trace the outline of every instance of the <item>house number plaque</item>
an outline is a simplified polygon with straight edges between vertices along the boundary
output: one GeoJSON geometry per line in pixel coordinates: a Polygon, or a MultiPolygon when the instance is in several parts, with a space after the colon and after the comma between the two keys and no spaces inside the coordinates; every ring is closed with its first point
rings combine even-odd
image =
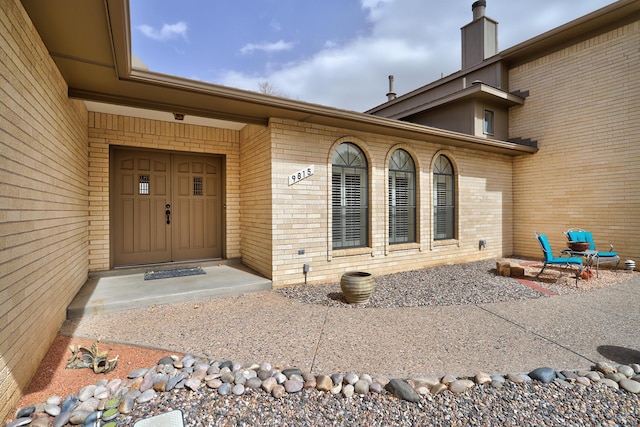
{"type": "Polygon", "coordinates": [[[289,185],[292,185],[313,175],[314,173],[314,165],[311,165],[295,173],[289,175],[289,185]]]}

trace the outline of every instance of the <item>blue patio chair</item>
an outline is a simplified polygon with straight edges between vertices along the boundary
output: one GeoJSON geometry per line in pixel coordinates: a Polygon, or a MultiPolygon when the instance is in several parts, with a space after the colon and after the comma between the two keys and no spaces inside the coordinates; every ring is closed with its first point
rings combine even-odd
{"type": "Polygon", "coordinates": [[[541,271],[535,276],[536,280],[548,265],[556,265],[562,268],[569,268],[572,270],[574,265],[579,268],[576,274],[576,286],[580,271],[582,268],[582,258],[576,257],[554,257],[550,244],[546,235],[537,233],[535,233],[537,239],[541,246],[544,256],[544,264],[541,271]]]}
{"type": "Polygon", "coordinates": [[[593,239],[592,232],[577,228],[574,228],[564,232],[569,241],[586,242],[590,244],[589,250],[598,252],[594,256],[596,263],[596,272],[598,272],[599,264],[602,258],[604,262],[615,262],[615,271],[617,271],[620,260],[618,253],[613,251],[613,246],[611,243],[609,250],[605,252],[597,250],[593,239]]]}

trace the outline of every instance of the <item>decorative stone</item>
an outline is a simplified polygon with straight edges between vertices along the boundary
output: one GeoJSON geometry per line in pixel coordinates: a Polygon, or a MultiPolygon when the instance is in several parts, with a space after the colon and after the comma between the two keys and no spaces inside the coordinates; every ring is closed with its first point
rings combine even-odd
{"type": "Polygon", "coordinates": [[[29,406],[18,409],[15,416],[16,419],[26,417],[28,417],[35,412],[36,407],[32,405],[30,406],[29,406]]]}
{"type": "Polygon", "coordinates": [[[261,387],[265,392],[270,393],[272,392],[277,383],[276,379],[273,377],[269,377],[262,381],[261,387]]]}
{"type": "Polygon", "coordinates": [[[338,383],[340,384],[336,384],[331,387],[330,392],[335,395],[339,394],[341,392],[342,388],[342,383],[338,383]]]}
{"type": "Polygon", "coordinates": [[[310,378],[312,379],[305,380],[303,388],[306,390],[311,390],[316,388],[316,382],[315,378],[310,378]]]}
{"type": "Polygon", "coordinates": [[[359,379],[358,375],[354,373],[349,373],[344,376],[343,381],[345,384],[349,384],[354,385],[359,379]]]}
{"type": "Polygon", "coordinates": [[[355,392],[363,395],[368,393],[369,391],[370,386],[369,382],[363,379],[360,379],[355,383],[354,388],[355,392]]]}
{"type": "Polygon", "coordinates": [[[174,360],[169,356],[166,356],[162,358],[157,362],[157,365],[173,365],[174,360]]]}
{"type": "Polygon", "coordinates": [[[329,376],[325,375],[318,375],[316,378],[316,388],[321,391],[330,391],[332,386],[333,386],[333,382],[331,378],[329,376]]]}
{"type": "Polygon", "coordinates": [[[245,390],[245,386],[242,384],[235,384],[232,389],[232,393],[237,396],[244,394],[245,390]]]}
{"type": "Polygon", "coordinates": [[[448,389],[447,385],[440,383],[436,384],[430,389],[431,394],[436,395],[448,389]]]}
{"type": "Polygon", "coordinates": [[[344,379],[344,377],[343,375],[338,373],[335,373],[331,375],[331,379],[334,385],[335,384],[342,384],[344,379]]]}
{"type": "Polygon", "coordinates": [[[628,378],[629,378],[633,377],[635,373],[633,369],[629,366],[625,365],[621,365],[617,367],[618,372],[628,378]]]}
{"type": "Polygon", "coordinates": [[[152,389],[148,389],[139,396],[136,399],[136,403],[144,403],[149,401],[156,397],[157,393],[152,389]]]}
{"type": "Polygon", "coordinates": [[[620,387],[628,392],[636,394],[640,394],[640,382],[626,378],[624,378],[618,383],[620,387]]]}
{"type": "Polygon", "coordinates": [[[46,404],[45,407],[45,412],[51,416],[54,417],[58,416],[61,412],[61,408],[59,406],[51,404],[46,404]]]}
{"type": "Polygon", "coordinates": [[[554,369],[546,367],[541,367],[531,371],[528,375],[531,379],[539,381],[545,383],[549,383],[553,382],[556,377],[556,373],[554,369]]]}
{"type": "Polygon", "coordinates": [[[457,394],[465,392],[467,389],[471,388],[474,384],[474,382],[470,380],[464,379],[460,379],[450,383],[448,386],[449,390],[457,394]]]}
{"type": "Polygon", "coordinates": [[[275,398],[282,398],[285,396],[286,392],[285,388],[282,384],[279,384],[275,385],[271,393],[271,395],[275,398]]]}
{"type": "Polygon", "coordinates": [[[369,391],[375,393],[381,393],[384,389],[383,385],[378,382],[373,381],[369,387],[369,391]]]}
{"type": "Polygon", "coordinates": [[[278,384],[283,384],[287,379],[286,375],[285,375],[280,372],[278,372],[273,375],[273,376],[276,380],[278,384]]]}
{"type": "Polygon", "coordinates": [[[118,409],[120,413],[125,414],[129,414],[134,409],[135,405],[135,401],[131,398],[126,398],[128,399],[125,399],[119,404],[118,409]]]}
{"type": "Polygon", "coordinates": [[[29,417],[20,417],[22,418],[18,418],[11,422],[6,425],[6,427],[17,427],[24,426],[28,425],[32,423],[33,419],[29,417]]]}
{"type": "Polygon", "coordinates": [[[407,382],[403,380],[398,378],[393,378],[385,387],[385,389],[395,396],[401,399],[416,403],[420,401],[420,397],[417,393],[407,382]]]}
{"type": "Polygon", "coordinates": [[[257,377],[253,377],[249,379],[246,381],[245,386],[247,388],[255,389],[259,389],[261,387],[262,381],[261,379],[257,377]]]}
{"type": "Polygon", "coordinates": [[[71,415],[71,411],[63,411],[53,419],[53,427],[62,427],[66,425],[69,421],[71,415]]]}
{"type": "Polygon", "coordinates": [[[447,385],[454,381],[458,380],[456,379],[458,378],[453,375],[447,374],[442,378],[440,382],[443,384],[447,385]]]}
{"type": "Polygon", "coordinates": [[[295,393],[300,391],[303,387],[304,383],[300,381],[296,380],[288,380],[284,382],[284,386],[287,393],[295,393]]]}
{"type": "Polygon", "coordinates": [[[117,409],[113,408],[103,412],[102,416],[102,420],[105,421],[110,421],[116,418],[119,412],[117,409]]]}
{"type": "Polygon", "coordinates": [[[219,378],[215,378],[206,382],[207,387],[214,389],[216,389],[220,387],[222,383],[222,382],[219,378]]]}
{"type": "Polygon", "coordinates": [[[218,389],[218,393],[221,395],[227,395],[230,393],[231,389],[231,384],[229,383],[222,383],[218,389]]]}
{"type": "Polygon", "coordinates": [[[146,368],[141,368],[133,371],[128,374],[127,378],[132,379],[138,378],[140,377],[144,377],[148,371],[148,369],[146,368]]]}
{"type": "Polygon", "coordinates": [[[616,372],[615,368],[608,363],[606,362],[598,362],[595,367],[597,371],[601,372],[606,375],[612,373],[616,372]]]}
{"type": "Polygon", "coordinates": [[[61,397],[56,395],[49,397],[46,401],[46,403],[49,403],[57,405],[61,405],[62,401],[61,397]]]}
{"type": "Polygon", "coordinates": [[[619,389],[619,387],[618,383],[612,380],[607,378],[604,378],[600,380],[601,383],[611,388],[618,389],[619,389]]]}
{"type": "Polygon", "coordinates": [[[82,402],[92,397],[94,397],[94,393],[97,387],[96,385],[87,385],[80,390],[78,394],[78,400],[82,402]]]}
{"type": "Polygon", "coordinates": [[[585,386],[591,386],[592,382],[586,377],[582,376],[576,378],[576,383],[585,386]]]}
{"type": "Polygon", "coordinates": [[[193,378],[190,378],[185,381],[185,387],[190,390],[195,391],[197,391],[201,386],[201,381],[197,379],[193,378]]]}
{"type": "Polygon", "coordinates": [[[282,369],[282,374],[283,374],[288,378],[289,378],[293,375],[300,375],[298,376],[302,377],[302,372],[300,369],[296,368],[288,368],[283,370],[282,369]]]}
{"type": "Polygon", "coordinates": [[[606,374],[605,378],[607,378],[616,382],[618,382],[623,379],[627,378],[626,376],[618,372],[614,372],[616,373],[612,373],[606,374]]]}
{"type": "Polygon", "coordinates": [[[479,373],[475,375],[475,383],[481,385],[483,385],[490,384],[492,380],[490,375],[482,372],[479,373]]]}
{"type": "Polygon", "coordinates": [[[344,385],[342,392],[344,396],[348,398],[352,398],[355,392],[354,390],[354,386],[351,384],[348,384],[344,385]]]}
{"type": "Polygon", "coordinates": [[[74,410],[71,415],[69,421],[72,424],[76,425],[80,424],[84,424],[86,419],[93,412],[82,410],[74,410]]]}

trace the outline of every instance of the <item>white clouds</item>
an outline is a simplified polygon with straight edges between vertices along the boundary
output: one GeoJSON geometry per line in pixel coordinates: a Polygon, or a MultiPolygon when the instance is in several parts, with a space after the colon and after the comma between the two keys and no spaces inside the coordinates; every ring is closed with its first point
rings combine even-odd
{"type": "Polygon", "coordinates": [[[268,53],[290,50],[294,47],[294,43],[290,42],[286,42],[282,40],[274,43],[269,43],[265,42],[257,44],[250,43],[242,47],[239,51],[243,54],[249,54],[255,51],[262,51],[268,53]]]}
{"type": "Polygon", "coordinates": [[[174,24],[164,24],[160,30],[157,30],[150,26],[145,24],[139,25],[137,28],[147,37],[159,41],[164,41],[179,38],[187,39],[187,34],[188,26],[185,22],[181,21],[174,24]]]}

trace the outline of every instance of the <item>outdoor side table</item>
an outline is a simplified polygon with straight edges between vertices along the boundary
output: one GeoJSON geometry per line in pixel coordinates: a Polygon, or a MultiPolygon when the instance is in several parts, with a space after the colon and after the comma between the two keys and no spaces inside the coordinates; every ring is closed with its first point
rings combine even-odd
{"type": "MultiPolygon", "coordinates": [[[[585,264],[587,269],[592,269],[594,259],[597,258],[598,251],[594,250],[576,251],[572,250],[568,248],[560,251],[560,252],[569,256],[579,256],[585,258],[585,264]]],[[[596,277],[598,278],[599,263],[596,263],[596,277]]]]}

